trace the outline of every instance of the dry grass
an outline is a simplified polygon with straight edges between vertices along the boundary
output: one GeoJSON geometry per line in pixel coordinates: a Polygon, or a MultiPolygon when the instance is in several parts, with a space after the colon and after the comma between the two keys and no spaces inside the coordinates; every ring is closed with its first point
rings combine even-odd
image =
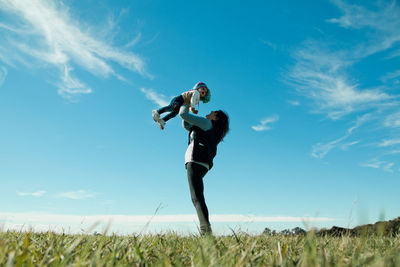
{"type": "Polygon", "coordinates": [[[400,236],[394,237],[373,236],[357,237],[318,237],[311,233],[306,236],[269,236],[263,235],[253,236],[245,234],[233,234],[229,236],[206,237],[194,236],[180,236],[174,233],[169,233],[153,235],[133,235],[129,236],[105,235],[66,235],[49,232],[43,233],[4,231],[0,233],[0,266],[149,266],[400,266],[400,236]]]}

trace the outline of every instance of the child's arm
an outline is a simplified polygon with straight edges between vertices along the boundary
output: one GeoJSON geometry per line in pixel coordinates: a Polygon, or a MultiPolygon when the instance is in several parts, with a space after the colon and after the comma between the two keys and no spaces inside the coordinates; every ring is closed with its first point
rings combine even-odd
{"type": "Polygon", "coordinates": [[[190,106],[191,109],[195,109],[195,107],[199,102],[200,98],[200,94],[199,91],[195,90],[194,90],[191,97],[190,106]]]}

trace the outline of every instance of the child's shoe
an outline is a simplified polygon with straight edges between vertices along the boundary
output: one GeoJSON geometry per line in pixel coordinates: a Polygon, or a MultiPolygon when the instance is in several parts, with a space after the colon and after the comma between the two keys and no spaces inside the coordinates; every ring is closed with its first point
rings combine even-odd
{"type": "Polygon", "coordinates": [[[158,122],[160,118],[160,115],[157,110],[153,110],[152,113],[153,120],[156,122],[158,122]]]}
{"type": "Polygon", "coordinates": [[[166,122],[162,119],[160,118],[157,122],[160,129],[163,130],[165,126],[166,122]]]}

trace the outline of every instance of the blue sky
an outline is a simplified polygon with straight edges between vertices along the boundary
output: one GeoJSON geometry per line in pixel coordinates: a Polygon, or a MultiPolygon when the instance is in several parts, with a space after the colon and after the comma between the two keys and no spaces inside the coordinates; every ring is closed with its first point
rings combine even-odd
{"type": "Polygon", "coordinates": [[[113,218],[112,231],[128,232],[146,229],[195,231],[197,222],[189,194],[184,164],[187,136],[179,117],[169,121],[164,132],[157,127],[151,117],[151,111],[200,81],[207,83],[212,92],[211,102],[200,105],[200,115],[207,115],[211,110],[222,109],[230,115],[231,131],[220,145],[214,167],[205,177],[205,194],[215,231],[220,233],[229,232],[229,228],[260,232],[266,227],[273,228],[351,226],[399,216],[400,156],[400,3],[393,1],[254,1],[244,4],[239,1],[204,1],[196,3],[188,1],[102,1],[0,0],[0,221],[5,229],[31,226],[37,229],[79,229],[106,218],[113,218]],[[144,226],[155,212],[150,226],[144,226]]]}

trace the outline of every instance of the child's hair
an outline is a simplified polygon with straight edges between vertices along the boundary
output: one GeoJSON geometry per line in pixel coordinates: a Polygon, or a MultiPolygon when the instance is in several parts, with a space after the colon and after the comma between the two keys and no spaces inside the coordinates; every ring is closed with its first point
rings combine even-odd
{"type": "Polygon", "coordinates": [[[197,90],[202,87],[205,87],[207,90],[207,95],[204,97],[200,99],[203,103],[207,103],[209,102],[211,98],[211,94],[210,90],[205,83],[201,82],[198,82],[193,88],[192,90],[197,90]]]}

